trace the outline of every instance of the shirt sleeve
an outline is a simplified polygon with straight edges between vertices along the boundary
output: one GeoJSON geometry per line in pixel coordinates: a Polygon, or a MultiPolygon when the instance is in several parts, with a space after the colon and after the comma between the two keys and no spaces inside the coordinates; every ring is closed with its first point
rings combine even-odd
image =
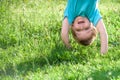
{"type": "Polygon", "coordinates": [[[74,20],[74,15],[72,15],[72,12],[66,8],[64,12],[64,18],[68,17],[66,18],[68,18],[68,22],[71,26],[74,20]]]}
{"type": "Polygon", "coordinates": [[[64,12],[64,18],[67,17],[68,19],[69,24],[72,25],[73,22],[75,18],[75,3],[77,2],[74,2],[78,0],[72,1],[74,0],[68,0],[68,2],[64,12]]]}
{"type": "Polygon", "coordinates": [[[88,10],[90,11],[86,14],[88,14],[88,18],[90,21],[90,23],[91,21],[96,28],[97,24],[102,17],[99,11],[98,6],[98,1],[96,1],[92,6],[91,4],[92,7],[88,10]]]}
{"type": "Polygon", "coordinates": [[[90,23],[91,21],[96,28],[97,24],[102,17],[98,9],[96,9],[88,16],[90,21],[90,23]]]}

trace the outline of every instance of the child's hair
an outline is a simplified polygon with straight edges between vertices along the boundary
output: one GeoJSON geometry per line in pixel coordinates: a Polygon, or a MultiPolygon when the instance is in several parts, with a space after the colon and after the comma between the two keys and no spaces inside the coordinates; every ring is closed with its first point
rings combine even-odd
{"type": "Polygon", "coordinates": [[[95,39],[97,35],[97,31],[95,27],[93,27],[92,32],[92,34],[89,38],[82,40],[77,37],[74,31],[75,30],[72,30],[72,34],[74,39],[80,44],[84,45],[85,46],[91,45],[92,43],[95,39]]]}

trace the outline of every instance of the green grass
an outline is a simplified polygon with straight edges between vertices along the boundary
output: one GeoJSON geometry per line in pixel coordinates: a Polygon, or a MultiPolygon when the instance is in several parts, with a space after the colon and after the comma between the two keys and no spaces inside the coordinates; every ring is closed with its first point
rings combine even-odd
{"type": "Polygon", "coordinates": [[[105,23],[109,38],[109,50],[107,54],[103,56],[99,54],[100,48],[100,40],[98,39],[90,46],[86,47],[79,45],[73,40],[72,36],[70,36],[72,45],[74,48],[71,50],[66,49],[62,42],[60,37],[61,25],[63,17],[63,12],[66,4],[66,0],[11,0],[0,0],[0,80],[120,80],[120,56],[119,58],[120,50],[120,1],[118,0],[101,0],[99,6],[102,16],[103,14],[103,19],[105,23]]]}

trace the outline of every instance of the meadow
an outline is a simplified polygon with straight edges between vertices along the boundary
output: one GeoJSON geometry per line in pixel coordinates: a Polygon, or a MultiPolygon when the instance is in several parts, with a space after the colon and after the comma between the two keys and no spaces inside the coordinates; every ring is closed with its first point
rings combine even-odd
{"type": "Polygon", "coordinates": [[[72,37],[71,33],[70,35],[71,43],[73,47],[72,51],[66,48],[61,40],[60,34],[61,30],[61,26],[63,18],[63,14],[66,4],[67,0],[0,0],[0,80],[120,80],[120,0],[101,0],[99,4],[99,8],[103,18],[108,34],[109,42],[109,48],[108,53],[104,55],[100,55],[100,43],[99,34],[98,37],[92,45],[86,47],[81,45],[77,44],[72,37]]]}

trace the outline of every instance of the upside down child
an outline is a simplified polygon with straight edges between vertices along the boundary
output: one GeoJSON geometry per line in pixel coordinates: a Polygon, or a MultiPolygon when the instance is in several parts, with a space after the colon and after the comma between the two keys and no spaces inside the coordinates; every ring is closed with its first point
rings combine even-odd
{"type": "Polygon", "coordinates": [[[70,28],[72,30],[73,38],[79,43],[86,46],[90,45],[95,39],[98,33],[100,34],[101,50],[100,49],[101,54],[103,54],[107,52],[108,48],[108,37],[106,29],[100,13],[98,7],[98,0],[68,0],[66,8],[64,12],[64,18],[62,23],[61,36],[63,41],[67,48],[71,48],[71,46],[69,40],[69,32],[70,28]]]}

